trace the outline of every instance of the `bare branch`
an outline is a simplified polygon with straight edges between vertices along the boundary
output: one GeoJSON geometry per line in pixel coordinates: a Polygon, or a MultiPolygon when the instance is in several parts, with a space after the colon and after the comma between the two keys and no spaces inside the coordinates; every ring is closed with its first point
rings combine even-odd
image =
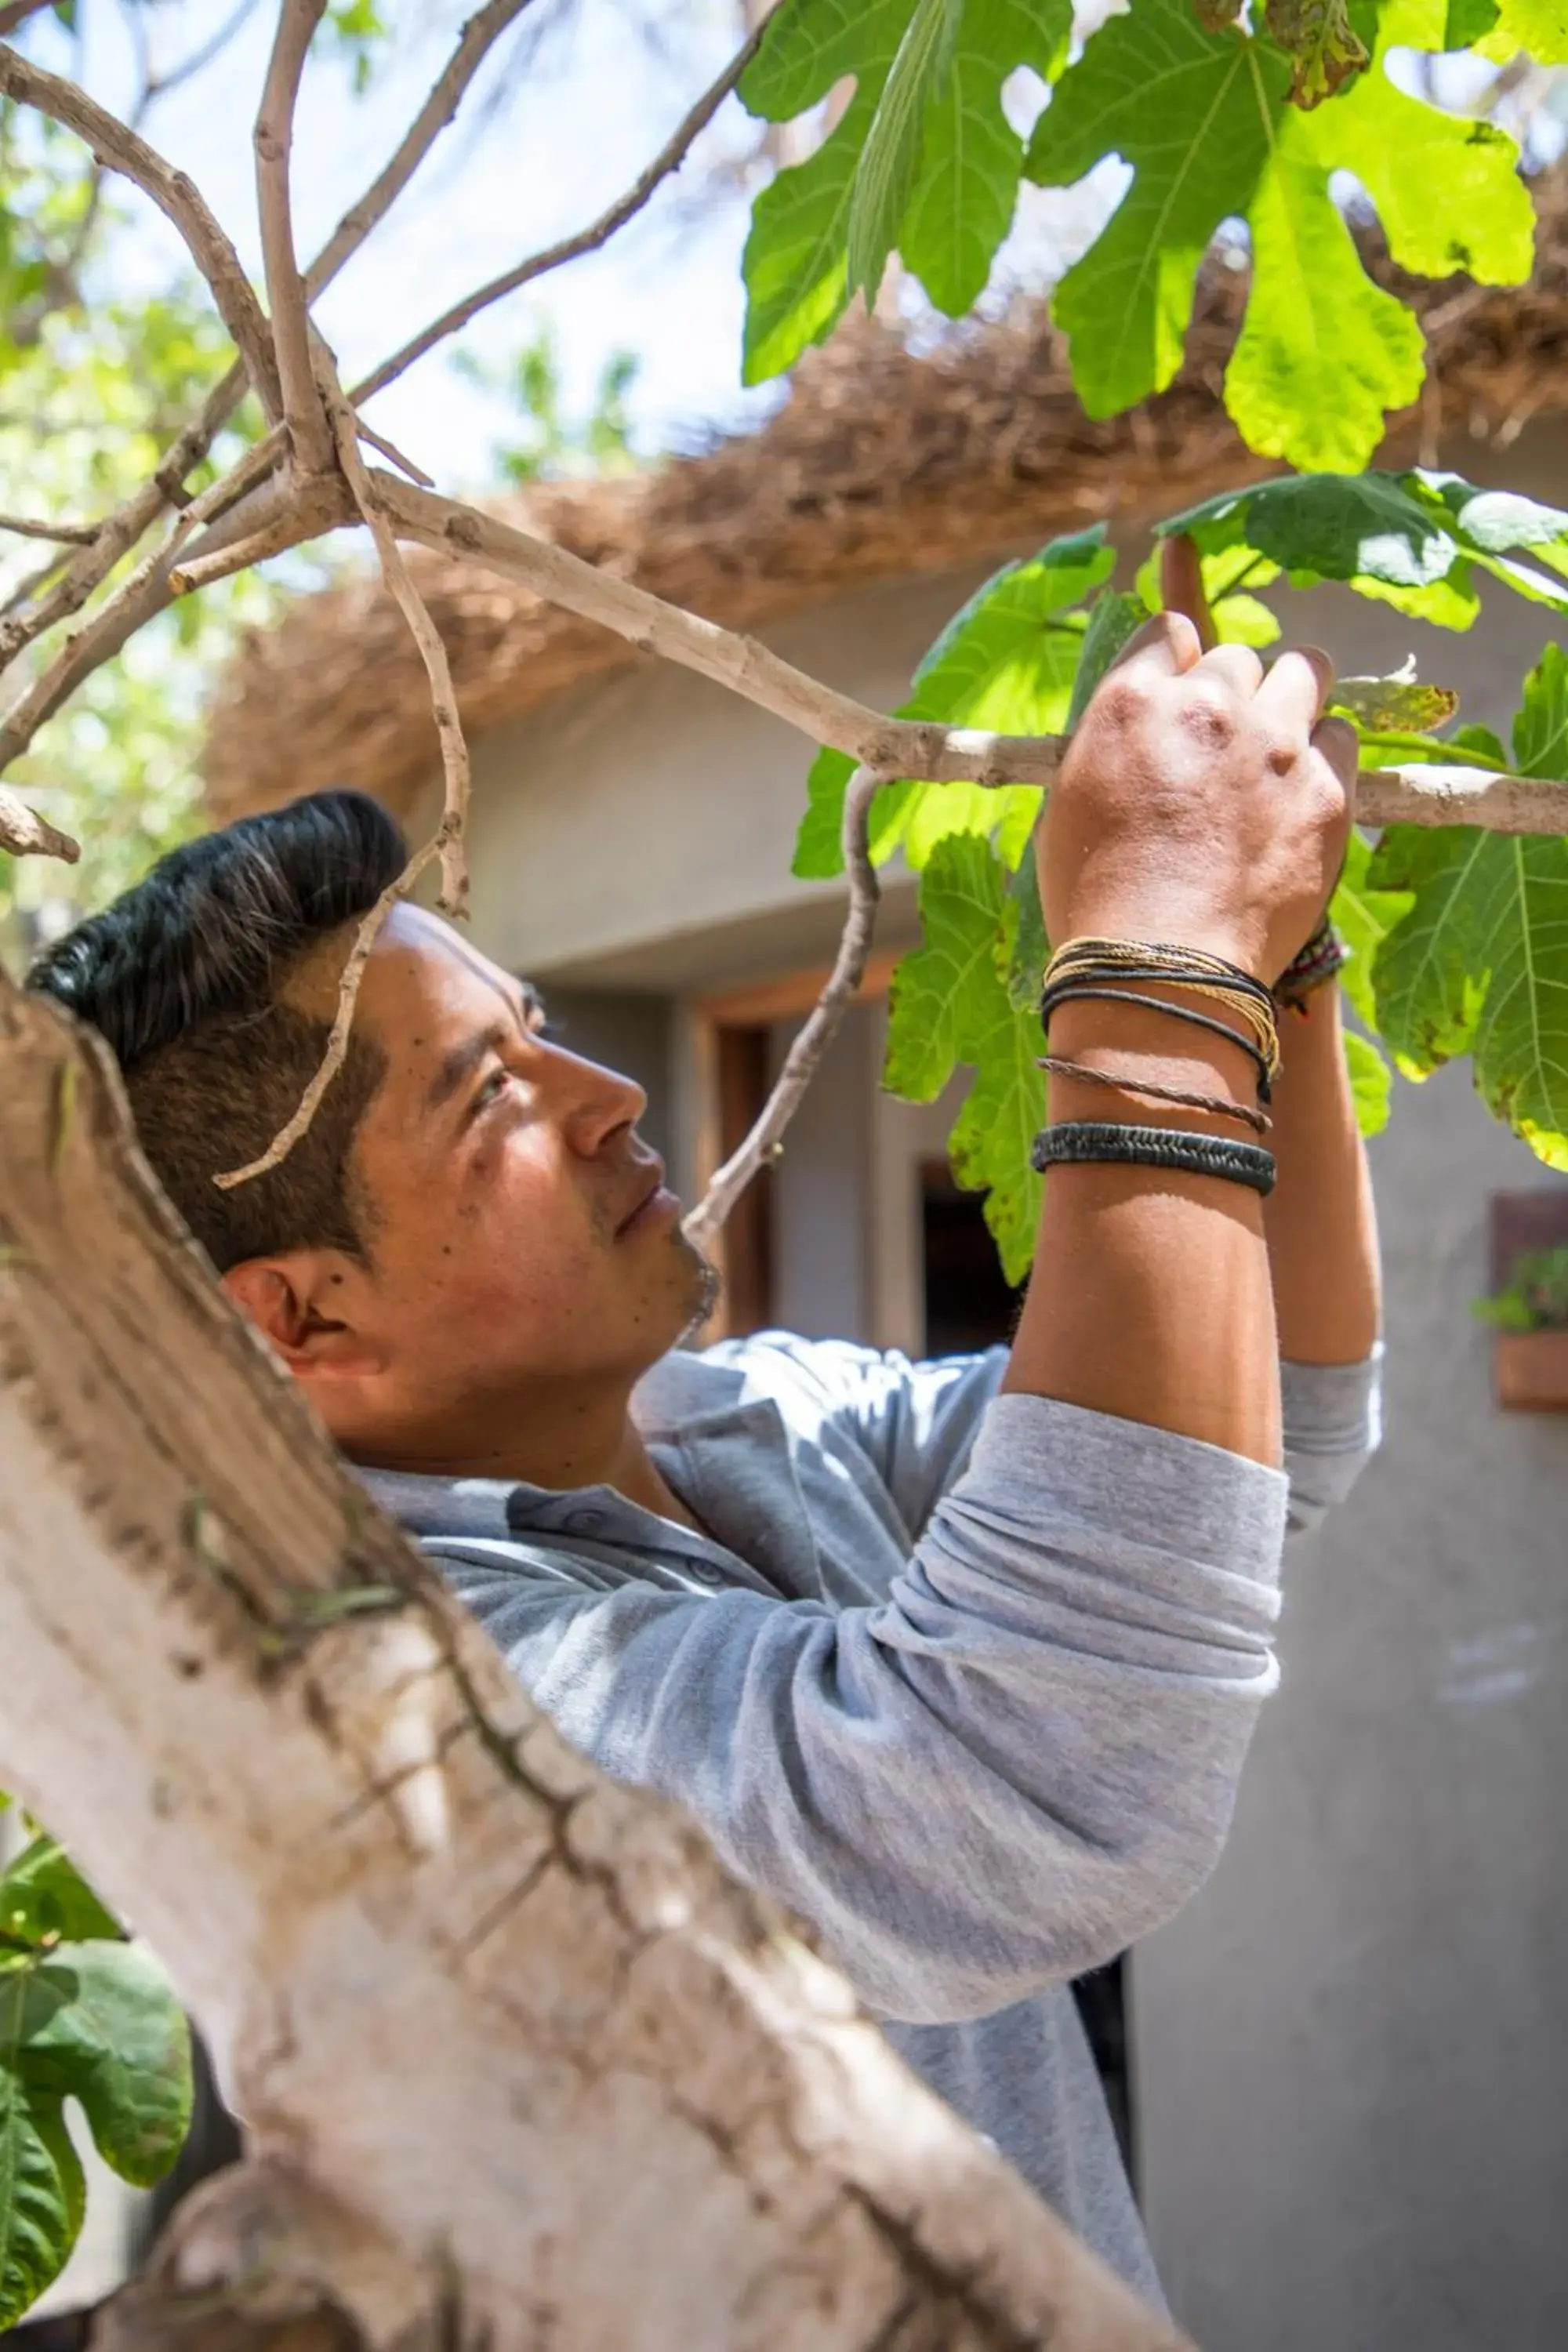
{"type": "Polygon", "coordinates": [[[435,488],[433,478],[403,452],[389,439],[369,427],[362,419],[358,419],[356,427],[358,438],[374,448],[420,487],[429,490],[435,488]]]}
{"type": "Polygon", "coordinates": [[[16,856],[43,854],[73,865],[80,859],[80,846],[74,839],[53,827],[14,793],[0,785],[0,847],[16,856]]]}
{"type": "Polygon", "coordinates": [[[375,182],[344,215],[306,274],[307,293],[312,299],[332,278],[400,194],[441,131],[450,123],[475,73],[500,35],[532,0],[491,0],[465,24],[455,50],[401,143],[375,182]]]}
{"type": "Polygon", "coordinates": [[[74,524],[59,521],[37,520],[0,512],[0,532],[53,543],[62,546],[87,546],[95,543],[100,527],[97,524],[74,524]]]}
{"type": "Polygon", "coordinates": [[[332,463],[332,442],[312,369],[306,290],[295,253],[291,214],[290,156],[295,107],[306,55],[325,7],[325,0],[283,0],[254,133],[258,199],[268,298],[284,414],[296,464],[305,475],[322,475],[332,463]]]}
{"type": "MultiPolygon", "coordinates": [[[[151,480],[100,526],[100,537],[55,583],[42,603],[0,622],[0,669],[8,665],[20,650],[79,608],[167,506],[179,503],[184,478],[204,458],[243,398],[247,381],[243,367],[235,367],[208,396],[202,409],[174,443],[151,480]]],[[[307,290],[312,299],[330,284],[411,177],[457,106],[494,37],[504,26],[504,18],[492,6],[470,22],[416,122],[371,190],[346,214],[305,275],[307,290]],[[475,35],[481,22],[486,27],[482,42],[475,35]]],[[[274,461],[284,446],[281,435],[260,445],[274,461]]],[[[53,567],[37,583],[54,577],[53,567]]]]}
{"type": "Polygon", "coordinates": [[[707,1249],[752,1179],[782,1153],[784,1135],[833,1042],[863,977],[872,941],[880,890],[868,844],[869,815],[876,793],[889,778],[861,765],[850,778],[846,792],[841,838],[851,898],[833,970],[815,1008],[792,1045],[778,1078],[757,1120],[735,1153],[716,1171],[701,1201],[682,1223],[685,1235],[697,1248],[707,1249]]]}
{"type": "Polygon", "coordinates": [[[68,551],[60,546],[45,562],[23,578],[0,604],[0,626],[12,615],[23,610],[50,581],[54,580],[68,560],[68,551]]]}
{"type": "Polygon", "coordinates": [[[200,551],[169,568],[167,577],[171,596],[180,598],[284,552],[317,536],[322,528],[331,529],[352,518],[346,500],[331,489],[322,490],[328,477],[302,485],[273,518],[264,525],[226,545],[210,546],[205,541],[200,551]]]}
{"type": "Polygon", "coordinates": [[[11,0],[11,5],[0,6],[0,37],[7,37],[33,16],[40,13],[45,6],[51,5],[51,0],[11,0]]]}
{"type": "Polygon", "coordinates": [[[0,45],[0,91],[61,123],[84,140],[97,159],[138,184],[177,229],[211,290],[223,320],[240,352],[269,419],[279,414],[279,383],[267,321],[232,245],[189,176],[174,168],[133,131],[91,100],[72,82],[32,64],[13,49],[0,45]]]}
{"type": "MultiPolygon", "coordinates": [[[[34,589],[53,581],[47,598],[17,612],[9,604],[0,621],[0,669],[27,645],[78,610],[168,505],[179,503],[184,479],[207,455],[215,439],[238,406],[247,384],[245,371],[237,366],[222,381],[167,453],[151,481],[101,524],[99,537],[62,575],[56,578],[56,566],[35,577],[34,589]]],[[[456,110],[465,90],[500,30],[530,0],[494,1],[469,22],[419,116],[375,184],[342,219],[305,275],[307,292],[312,299],[330,284],[407,183],[456,110]]],[[[250,454],[275,462],[284,446],[281,435],[273,434],[250,454]]]]}
{"type": "MultiPolygon", "coordinates": [[[[772,712],[818,744],[829,744],[883,776],[1001,785],[1051,782],[1065,753],[1068,739],[1050,736],[1026,738],[888,718],[789,665],[755,639],[722,628],[489,514],[378,475],[384,505],[402,536],[449,555],[461,554],[619,634],[643,651],[690,667],[772,712]]],[[[1478,824],[1489,830],[1537,834],[1568,832],[1568,782],[1530,779],[1462,767],[1363,770],[1358,788],[1356,816],[1363,824],[1478,824]]]]}
{"type": "MultiPolygon", "coordinates": [[[[0,720],[0,772],[25,749],[36,732],[92,671],[117,654],[132,635],[170,603],[173,594],[170,575],[179,548],[226,484],[216,486],[183,517],[174,531],[61,647],[56,657],[0,720]]],[[[269,530],[283,505],[293,520],[289,546],[312,539],[351,518],[345,492],[332,477],[294,492],[275,482],[263,483],[214,522],[200,543],[202,555],[269,530]]]]}
{"type": "Polygon", "coordinates": [[[120,509],[105,519],[92,545],[82,551],[37,604],[0,621],[0,670],[54,625],[79,611],[120,560],[128,553],[168,506],[181,502],[184,477],[206,456],[214,439],[243,398],[247,383],[243,367],[237,364],[209,394],[200,412],[174,444],[151,478],[120,509]]]}
{"type": "Polygon", "coordinates": [[[255,12],[259,0],[237,0],[237,5],[209,37],[196,47],[167,72],[148,74],[144,89],[144,102],[147,106],[201,73],[226,47],[255,12]]]}
{"type": "Polygon", "coordinates": [[[660,183],[679,168],[692,144],[741,78],[761,41],[763,29],[760,25],[692,108],[632,186],[584,229],[540,251],[455,305],[355,386],[351,396],[356,408],[374,396],[441,341],[465,327],[479,311],[545,273],[599,247],[643,208],[660,183]]]}
{"type": "Polygon", "coordinates": [[[801,730],[815,742],[831,744],[882,774],[986,783],[1050,782],[1066,749],[1061,737],[1022,738],[889,718],[811,677],[750,636],[737,635],[606,572],[568,551],[467,505],[431,495],[378,472],[380,499],[400,535],[447,554],[467,556],[624,636],[644,652],[676,661],[733,689],[801,730]]]}
{"type": "Polygon", "coordinates": [[[323,408],[331,421],[340,462],[357,505],[372,532],[386,584],[405,616],[426,668],[443,761],[446,800],[434,844],[441,864],[440,908],[454,918],[466,914],[468,886],[465,835],[471,784],[470,763],[445,646],[409,573],[380,498],[380,486],[392,478],[365,467],[358,447],[359,421],[342,394],[329,355],[317,337],[316,361],[323,408]]]}
{"type": "Polygon", "coordinates": [[[394,904],[410,892],[438,851],[439,835],[434,835],[416,851],[397,878],[382,893],[361,923],[340,978],[337,1007],[324,1055],[294,1113],[258,1159],[237,1169],[216,1174],[212,1181],[219,1189],[229,1190],[260,1176],[280,1163],[308,1131],[322,1099],[344,1061],[363,975],[377,936],[394,904]]]}
{"type": "Polygon", "coordinates": [[[1364,769],[1360,772],[1355,796],[1355,820],[1363,825],[1379,827],[1398,824],[1429,826],[1464,824],[1500,834],[1527,835],[1568,833],[1568,782],[1528,778],[1464,766],[1430,765],[1396,769],[1364,769]]]}

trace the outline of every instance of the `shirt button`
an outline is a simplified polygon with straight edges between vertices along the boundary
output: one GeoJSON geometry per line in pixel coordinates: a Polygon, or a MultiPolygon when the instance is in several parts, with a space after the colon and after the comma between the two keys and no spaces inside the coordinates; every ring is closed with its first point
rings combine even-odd
{"type": "Polygon", "coordinates": [[[567,1514],[563,1523],[564,1531],[570,1533],[594,1534],[603,1527],[605,1514],[600,1509],[589,1508],[572,1511],[567,1514]]]}
{"type": "Polygon", "coordinates": [[[714,1565],[694,1560],[689,1563],[691,1575],[699,1581],[706,1585],[717,1586],[723,1582],[723,1572],[714,1565]]]}

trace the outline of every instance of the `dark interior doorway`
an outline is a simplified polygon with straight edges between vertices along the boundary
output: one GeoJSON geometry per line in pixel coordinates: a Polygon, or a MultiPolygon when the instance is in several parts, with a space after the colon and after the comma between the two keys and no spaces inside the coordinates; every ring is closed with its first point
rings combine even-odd
{"type": "MultiPolygon", "coordinates": [[[[1011,1339],[1024,1294],[1007,1285],[983,1214],[982,1196],[958,1187],[945,1160],[922,1161],[920,1171],[925,1318],[924,1352],[930,1357],[972,1352],[1011,1339]]],[[[1122,2153],[1136,2194],[1135,2143],[1126,1960],[1125,1956],[1076,1982],[1073,1989],[1104,2086],[1122,2153]]]]}

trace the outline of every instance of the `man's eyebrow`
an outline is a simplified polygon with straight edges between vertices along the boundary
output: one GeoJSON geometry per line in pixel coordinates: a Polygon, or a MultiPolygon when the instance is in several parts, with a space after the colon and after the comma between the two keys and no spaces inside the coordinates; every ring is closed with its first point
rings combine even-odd
{"type": "Polygon", "coordinates": [[[499,1050],[516,1031],[516,1024],[497,1021],[447,1051],[426,1093],[426,1109],[433,1112],[442,1108],[467,1082],[489,1055],[499,1050]]]}

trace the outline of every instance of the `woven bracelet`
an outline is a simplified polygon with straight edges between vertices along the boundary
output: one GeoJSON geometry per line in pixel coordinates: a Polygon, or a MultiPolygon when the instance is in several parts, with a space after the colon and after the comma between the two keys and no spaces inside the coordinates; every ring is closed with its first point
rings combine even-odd
{"type": "Polygon", "coordinates": [[[1273,993],[1277,1003],[1297,1012],[1305,1011],[1305,998],[1336,977],[1350,958],[1350,951],[1326,915],[1320,927],[1276,982],[1273,993]]]}
{"type": "Polygon", "coordinates": [[[1033,1139],[1030,1166],[1041,1174],[1052,1166],[1121,1163],[1168,1169],[1237,1182],[1265,1197],[1272,1191],[1276,1177],[1275,1155],[1262,1147],[1209,1134],[1163,1127],[1085,1121],[1065,1123],[1042,1129],[1033,1139]]]}

